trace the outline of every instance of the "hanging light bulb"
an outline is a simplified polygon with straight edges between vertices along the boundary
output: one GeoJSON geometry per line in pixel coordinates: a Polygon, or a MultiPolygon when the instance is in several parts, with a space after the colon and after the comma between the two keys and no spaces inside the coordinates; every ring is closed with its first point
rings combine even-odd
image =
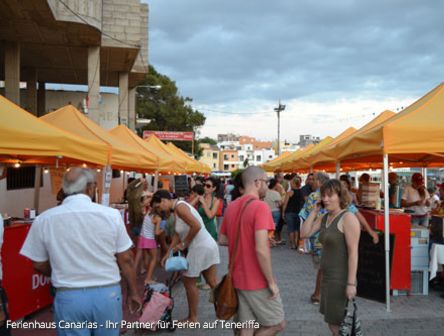
{"type": "Polygon", "coordinates": [[[21,165],[19,161],[18,161],[14,164],[14,168],[20,168],[21,166],[21,165]]]}
{"type": "Polygon", "coordinates": [[[45,167],[44,170],[44,174],[48,174],[49,173],[49,169],[45,167]]]}

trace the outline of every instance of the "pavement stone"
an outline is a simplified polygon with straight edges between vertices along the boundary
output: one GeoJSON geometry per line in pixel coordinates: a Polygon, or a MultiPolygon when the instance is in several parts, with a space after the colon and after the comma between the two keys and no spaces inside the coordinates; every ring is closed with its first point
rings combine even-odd
{"type": "MultiPolygon", "coordinates": [[[[357,298],[360,319],[364,335],[391,336],[395,335],[409,336],[413,335],[430,336],[444,335],[444,299],[440,297],[441,292],[430,290],[429,296],[405,296],[391,297],[391,312],[387,312],[384,304],[361,298],[357,298]]],[[[280,246],[272,249],[273,270],[278,282],[285,309],[287,325],[282,335],[330,335],[329,329],[318,310],[319,306],[312,305],[309,301],[310,295],[313,291],[316,273],[309,255],[302,255],[284,246],[280,246]]],[[[173,291],[175,306],[173,313],[173,319],[183,319],[187,313],[187,304],[185,292],[182,284],[178,283],[173,291]]],[[[201,324],[215,322],[214,308],[208,301],[209,291],[200,291],[199,320],[201,324]]],[[[224,329],[220,328],[215,329],[177,329],[173,334],[186,336],[209,335],[234,335],[232,330],[224,329]]],[[[227,251],[225,247],[221,247],[221,263],[218,268],[219,277],[227,271],[227,251]]],[[[130,330],[125,335],[135,335],[140,334],[130,330]]],[[[165,331],[156,333],[165,334],[170,333],[165,331]]],[[[144,332],[142,334],[148,334],[151,332],[144,332]]]]}

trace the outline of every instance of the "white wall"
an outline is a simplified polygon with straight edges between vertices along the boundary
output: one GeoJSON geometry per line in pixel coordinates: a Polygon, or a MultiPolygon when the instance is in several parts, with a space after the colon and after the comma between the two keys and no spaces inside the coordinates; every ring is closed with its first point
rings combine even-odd
{"type": "MultiPolygon", "coordinates": [[[[34,188],[7,191],[6,177],[5,179],[0,180],[0,211],[2,214],[7,213],[14,217],[23,217],[23,212],[24,208],[33,208],[34,204],[34,188]]],[[[56,198],[56,194],[52,194],[50,176],[50,174],[43,174],[43,185],[40,190],[40,206],[39,210],[42,211],[56,205],[57,203],[56,198]]]]}

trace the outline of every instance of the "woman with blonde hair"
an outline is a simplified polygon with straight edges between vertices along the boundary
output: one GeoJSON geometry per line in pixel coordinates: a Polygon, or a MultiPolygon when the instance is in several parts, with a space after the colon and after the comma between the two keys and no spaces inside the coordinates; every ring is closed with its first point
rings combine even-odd
{"type": "Polygon", "coordinates": [[[359,222],[355,215],[348,211],[348,206],[351,200],[348,191],[344,188],[339,180],[333,179],[324,183],[321,187],[321,195],[322,205],[328,213],[318,217],[321,206],[320,201],[316,206],[302,226],[300,234],[304,237],[309,237],[320,230],[319,239],[323,246],[323,250],[321,258],[321,270],[322,274],[320,312],[324,315],[324,319],[328,324],[333,336],[339,334],[339,326],[345,315],[345,309],[348,301],[356,297],[356,281],[358,261],[358,249],[360,234],[360,227],[359,222]]]}

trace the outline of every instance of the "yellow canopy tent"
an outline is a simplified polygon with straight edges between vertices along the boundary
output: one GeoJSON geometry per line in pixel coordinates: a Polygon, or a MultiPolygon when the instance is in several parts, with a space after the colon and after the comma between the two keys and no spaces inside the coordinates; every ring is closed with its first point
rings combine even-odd
{"type": "Polygon", "coordinates": [[[274,172],[274,167],[278,164],[284,159],[288,157],[288,156],[292,154],[292,152],[290,152],[286,151],[288,152],[283,152],[281,155],[270,161],[262,165],[262,167],[265,171],[270,172],[274,172]]]}
{"type": "Polygon", "coordinates": [[[119,138],[121,141],[139,148],[140,151],[145,151],[149,153],[153,153],[158,159],[158,164],[155,170],[156,170],[162,173],[167,173],[181,171],[174,160],[172,156],[164,151],[159,149],[156,147],[149,144],[132,131],[122,124],[108,131],[113,135],[119,138]]]}
{"type": "Polygon", "coordinates": [[[306,166],[304,162],[304,158],[308,157],[308,156],[319,148],[320,149],[326,146],[333,141],[333,137],[328,136],[323,139],[317,144],[305,150],[295,159],[287,163],[283,168],[286,170],[296,171],[300,172],[309,170],[306,166]]]}
{"type": "MultiPolygon", "coordinates": [[[[387,120],[395,115],[393,111],[386,110],[380,114],[358,130],[356,130],[347,136],[346,136],[345,132],[340,135],[331,144],[314,155],[309,159],[312,165],[315,170],[321,170],[334,171],[340,155],[344,150],[344,144],[353,139],[360,134],[364,133],[368,130],[371,129],[387,120]]],[[[362,169],[367,168],[363,163],[357,162],[346,162],[348,163],[341,162],[341,166],[343,170],[362,169]]],[[[368,168],[377,168],[373,166],[368,168]]]]}
{"type": "MultiPolygon", "coordinates": [[[[154,135],[150,135],[147,139],[142,140],[149,145],[150,150],[157,154],[171,158],[171,163],[168,170],[162,169],[168,173],[186,173],[186,163],[184,159],[171,151],[163,142],[154,135]]],[[[161,168],[166,168],[165,166],[161,168]]]]}
{"type": "Polygon", "coordinates": [[[306,147],[300,149],[295,152],[291,153],[291,154],[284,158],[279,162],[275,164],[274,169],[275,172],[290,171],[292,171],[290,165],[290,163],[296,160],[302,156],[305,151],[309,150],[315,146],[314,144],[311,144],[306,147]]]}
{"type": "Polygon", "coordinates": [[[341,144],[341,151],[338,157],[341,161],[376,162],[381,162],[384,154],[389,154],[389,160],[393,166],[415,166],[425,167],[442,166],[444,162],[444,82],[411,105],[391,118],[376,126],[359,134],[341,144]]]}
{"type": "Polygon", "coordinates": [[[99,165],[105,165],[108,160],[109,148],[105,144],[95,141],[85,139],[59,129],[39,119],[8,100],[0,95],[0,161],[8,163],[14,163],[18,162],[33,164],[54,164],[63,162],[76,164],[86,162],[99,165]]]}
{"type": "Polygon", "coordinates": [[[71,105],[67,105],[59,109],[40,118],[56,127],[90,140],[101,142],[111,147],[111,154],[109,163],[113,168],[134,170],[138,171],[153,170],[157,167],[157,159],[154,155],[144,152],[137,151],[133,146],[129,146],[118,139],[99,126],[71,105]]]}
{"type": "Polygon", "coordinates": [[[202,173],[206,174],[211,173],[211,168],[207,165],[200,162],[190,157],[183,151],[173,144],[173,143],[169,142],[167,145],[171,151],[176,153],[181,156],[185,159],[187,163],[186,170],[189,172],[202,173]]]}
{"type": "MultiPolygon", "coordinates": [[[[436,165],[442,166],[444,162],[444,117],[443,113],[444,107],[444,84],[442,83],[424,96],[401,112],[372,127],[362,131],[358,131],[349,138],[338,144],[336,156],[341,163],[357,162],[368,165],[382,162],[383,170],[384,194],[388,196],[388,179],[389,161],[394,166],[417,166],[428,167],[436,165]]],[[[389,235],[385,233],[386,294],[387,310],[390,311],[390,254],[389,235]]],[[[384,197],[384,232],[390,233],[389,198],[384,197]]]]}

